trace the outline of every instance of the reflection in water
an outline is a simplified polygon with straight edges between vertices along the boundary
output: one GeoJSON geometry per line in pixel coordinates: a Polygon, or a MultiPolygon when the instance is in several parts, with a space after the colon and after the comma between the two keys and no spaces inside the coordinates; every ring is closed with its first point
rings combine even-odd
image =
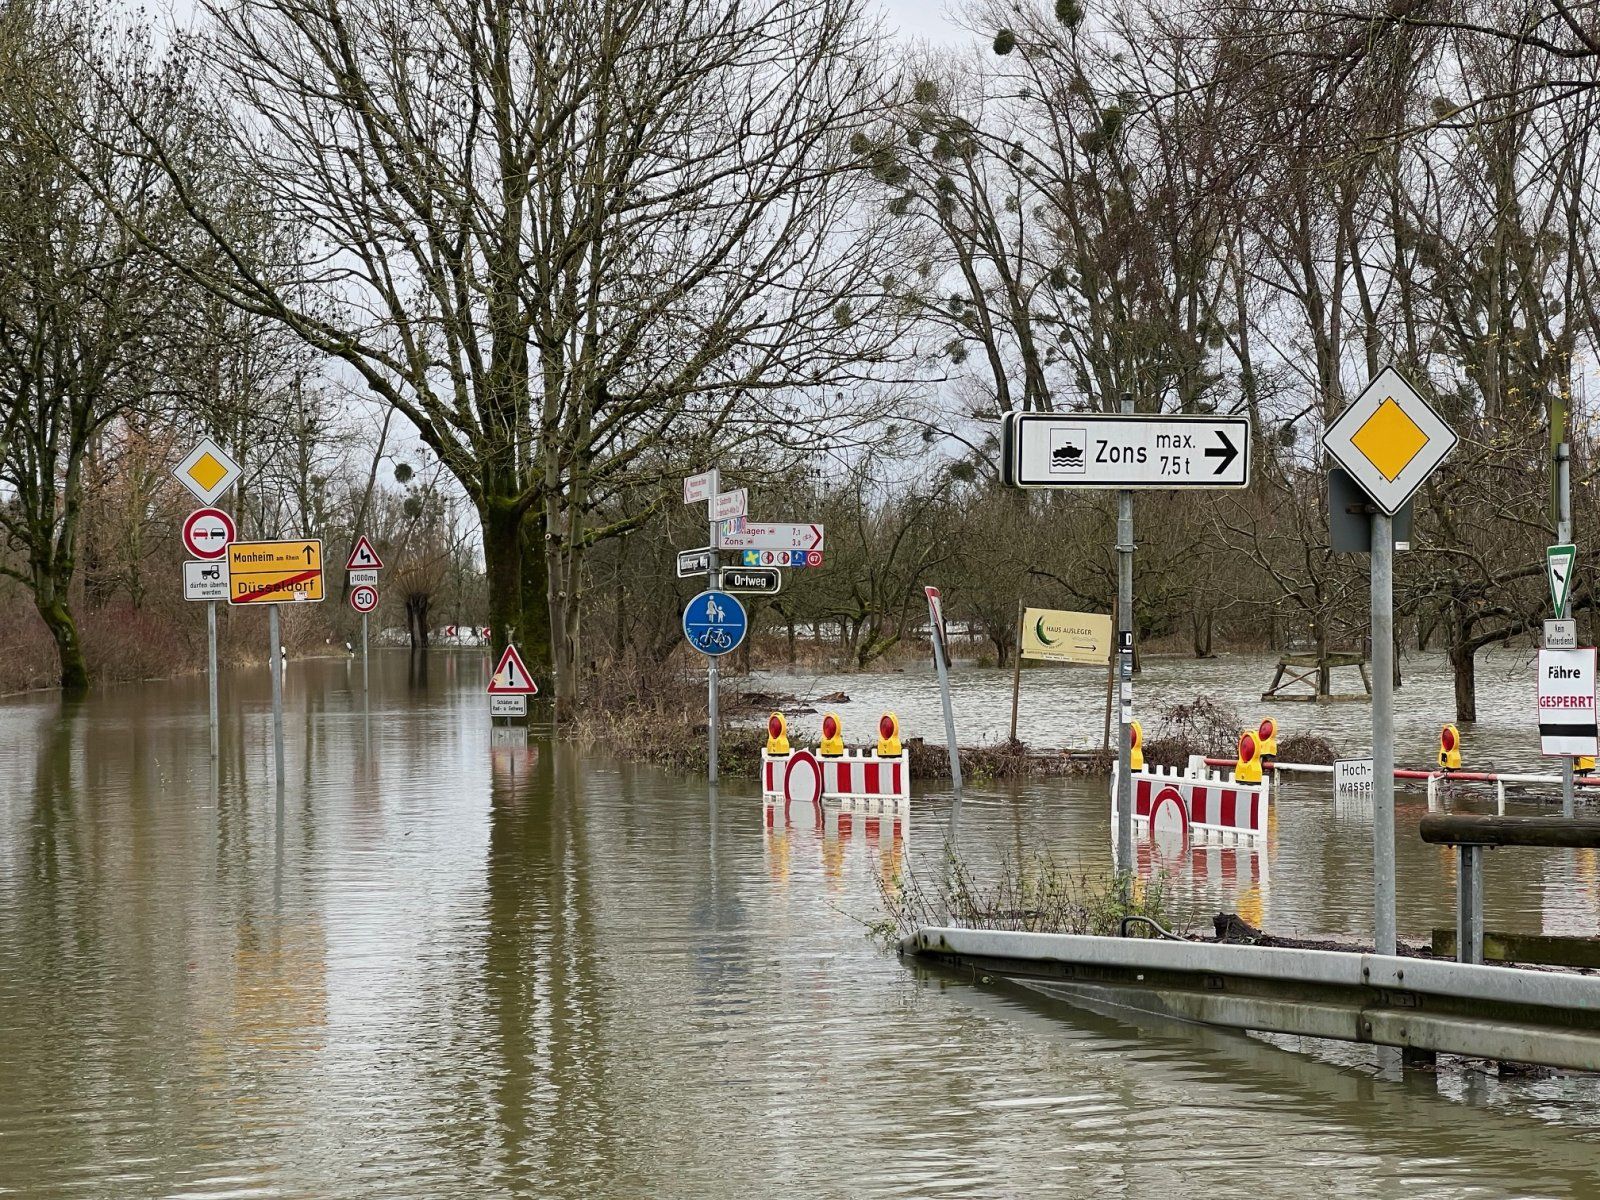
{"type": "MultiPolygon", "coordinates": [[[[862,936],[878,912],[877,880],[938,871],[950,836],[976,870],[1041,849],[1097,878],[1109,870],[1110,829],[1103,781],[1050,781],[969,790],[959,812],[940,790],[919,793],[909,813],[814,812],[771,817],[750,783],[705,784],[583,752],[540,729],[490,732],[481,653],[439,653],[426,679],[406,652],[374,654],[370,699],[341,660],[290,665],[286,783],[274,785],[265,669],[225,677],[221,756],[210,762],[204,678],[103,694],[73,709],[38,696],[0,705],[0,1193],[27,1196],[711,1197],[878,1195],[1482,1195],[1583,1193],[1600,1127],[1600,1088],[1573,1078],[1498,1080],[1456,1069],[1438,1077],[1373,1078],[1366,1063],[1182,1027],[1138,1030],[1117,1021],[907,968],[862,936]]],[[[1368,821],[1309,785],[1280,788],[1268,847],[1142,847],[1198,919],[1229,907],[1277,932],[1364,930],[1370,914],[1368,821]]],[[[1492,857],[1485,875],[1492,925],[1566,932],[1596,929],[1597,859],[1587,851],[1492,857]]],[[[1401,926],[1412,933],[1450,921],[1453,859],[1414,837],[1426,800],[1401,797],[1401,926]]]]}

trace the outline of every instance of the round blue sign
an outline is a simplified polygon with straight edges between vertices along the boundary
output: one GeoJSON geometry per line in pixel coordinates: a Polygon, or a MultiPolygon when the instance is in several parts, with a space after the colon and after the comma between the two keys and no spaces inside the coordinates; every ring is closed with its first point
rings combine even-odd
{"type": "Polygon", "coordinates": [[[735,596],[719,591],[704,591],[690,600],[683,613],[682,622],[685,634],[692,647],[708,655],[717,656],[731,652],[741,644],[747,633],[748,621],[745,609],[735,596]]]}

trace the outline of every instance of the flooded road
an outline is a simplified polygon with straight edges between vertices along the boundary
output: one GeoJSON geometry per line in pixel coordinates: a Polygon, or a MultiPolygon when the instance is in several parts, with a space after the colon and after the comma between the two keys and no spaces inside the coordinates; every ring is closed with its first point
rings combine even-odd
{"type": "MultiPolygon", "coordinates": [[[[226,679],[221,763],[209,761],[203,680],[110,690],[76,707],[49,696],[0,702],[0,1195],[31,1197],[536,1197],[1172,1196],[1582,1196],[1600,1191],[1600,1090],[1587,1078],[1500,1080],[1475,1070],[1389,1079],[1335,1053],[1294,1053],[1255,1038],[1181,1028],[1147,1030],[903,966],[865,937],[882,870],[935,868],[951,814],[948,795],[919,787],[908,822],[858,821],[848,835],[767,826],[752,783],[704,784],[546,741],[492,750],[479,655],[439,652],[419,680],[403,654],[376,658],[370,706],[345,661],[292,663],[287,679],[288,781],[274,787],[265,672],[226,679]]],[[[1197,917],[1230,906],[1278,931],[1366,931],[1371,849],[1363,813],[1336,811],[1322,788],[1284,788],[1269,848],[1171,864],[1176,892],[1197,917]]],[[[958,830],[962,853],[987,864],[1042,848],[1092,874],[1108,869],[1110,824],[1103,780],[971,789],[958,830]]],[[[1485,870],[1491,927],[1596,933],[1598,864],[1570,852],[1504,852],[1485,870]]],[[[1398,840],[1402,934],[1450,922],[1452,859],[1415,839],[1423,796],[1401,793],[1398,840]]],[[[937,735],[915,678],[901,684],[907,733],[937,735]]]]}

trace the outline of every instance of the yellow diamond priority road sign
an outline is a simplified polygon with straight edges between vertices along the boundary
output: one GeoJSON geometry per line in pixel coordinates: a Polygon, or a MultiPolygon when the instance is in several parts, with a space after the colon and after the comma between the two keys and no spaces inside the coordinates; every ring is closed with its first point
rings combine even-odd
{"type": "Polygon", "coordinates": [[[211,505],[230,488],[242,472],[238,464],[210,438],[203,438],[172,473],[203,505],[211,505]]]}
{"type": "Polygon", "coordinates": [[[1386,367],[1330,425],[1322,441],[1326,450],[1354,479],[1378,507],[1393,517],[1441,464],[1456,444],[1456,434],[1393,367],[1386,367]]]}

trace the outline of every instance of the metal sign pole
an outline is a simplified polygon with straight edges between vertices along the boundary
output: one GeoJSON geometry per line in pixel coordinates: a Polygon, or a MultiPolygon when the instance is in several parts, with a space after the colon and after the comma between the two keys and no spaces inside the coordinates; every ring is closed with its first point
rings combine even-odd
{"type": "Polygon", "coordinates": [[[273,728],[276,780],[281,789],[285,779],[285,767],[282,697],[282,659],[280,633],[279,604],[269,602],[269,663],[272,681],[273,728]]]}
{"type": "Polygon", "coordinates": [[[208,619],[208,689],[210,736],[210,753],[213,760],[219,758],[218,650],[217,601],[207,601],[208,619]]]}
{"type": "MultiPolygon", "coordinates": [[[[1119,729],[1117,774],[1115,784],[1117,795],[1116,863],[1119,870],[1133,870],[1133,791],[1131,777],[1132,668],[1133,664],[1133,564],[1134,542],[1132,489],[1121,489],[1118,494],[1117,554],[1118,558],[1118,719],[1119,729]]],[[[1126,393],[1121,398],[1121,410],[1125,415],[1133,413],[1133,396],[1126,393]]]]}
{"type": "Polygon", "coordinates": [[[1393,574],[1394,546],[1392,517],[1377,508],[1372,517],[1371,552],[1371,598],[1373,786],[1374,919],[1376,954],[1394,956],[1397,944],[1395,905],[1393,680],[1394,672],[1393,608],[1393,574]]]}
{"type": "MultiPolygon", "coordinates": [[[[719,655],[708,655],[708,783],[715,785],[718,779],[719,731],[718,693],[719,681],[719,655]]],[[[720,524],[715,515],[715,498],[720,490],[720,471],[716,468],[711,468],[710,497],[707,502],[709,537],[709,557],[708,586],[714,586],[719,574],[720,524]]]]}
{"type": "Polygon", "coordinates": [[[933,637],[935,660],[940,685],[947,742],[949,763],[955,795],[960,798],[963,786],[959,755],[959,749],[954,720],[947,661],[945,653],[944,633],[941,610],[941,620],[938,627],[933,630],[933,637]]]}
{"type": "Polygon", "coordinates": [[[369,689],[368,631],[368,613],[362,613],[362,640],[363,692],[367,693],[369,689]]]}
{"type": "MultiPolygon", "coordinates": [[[[1558,514],[1556,543],[1563,545],[1571,543],[1572,531],[1570,487],[1570,453],[1568,444],[1564,441],[1557,445],[1555,459],[1558,514]]],[[[1563,817],[1572,818],[1575,813],[1573,758],[1565,756],[1561,759],[1562,809],[1563,817]]],[[[1570,611],[1570,586],[1554,616],[1558,619],[1566,618],[1570,611]]],[[[1575,561],[1569,572],[1576,570],[1575,561]]]]}

